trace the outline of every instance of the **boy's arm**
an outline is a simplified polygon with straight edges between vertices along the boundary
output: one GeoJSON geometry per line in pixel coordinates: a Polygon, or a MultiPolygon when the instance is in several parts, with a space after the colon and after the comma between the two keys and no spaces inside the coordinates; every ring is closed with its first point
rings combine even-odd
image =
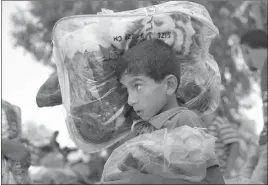
{"type": "Polygon", "coordinates": [[[220,170],[220,167],[217,165],[212,166],[207,168],[207,173],[206,178],[202,181],[204,185],[205,184],[225,184],[222,174],[220,170]]]}
{"type": "Polygon", "coordinates": [[[231,175],[231,171],[233,170],[236,160],[239,155],[239,143],[235,142],[237,143],[234,143],[230,144],[230,150],[229,155],[227,161],[226,171],[225,173],[226,177],[230,177],[231,175]]]}
{"type": "Polygon", "coordinates": [[[239,155],[239,143],[240,137],[239,139],[237,128],[233,125],[228,122],[228,120],[224,120],[224,122],[218,127],[222,142],[229,147],[229,153],[226,163],[227,161],[225,173],[226,178],[229,178],[231,175],[231,173],[235,165],[236,160],[239,155]]]}

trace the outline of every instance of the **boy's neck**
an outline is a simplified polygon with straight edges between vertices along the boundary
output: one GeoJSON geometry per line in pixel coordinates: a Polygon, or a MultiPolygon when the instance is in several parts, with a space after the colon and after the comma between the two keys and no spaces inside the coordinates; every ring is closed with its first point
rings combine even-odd
{"type": "Polygon", "coordinates": [[[175,108],[179,106],[176,96],[177,95],[174,95],[169,98],[168,99],[166,104],[163,108],[160,113],[166,111],[167,111],[171,109],[175,108]]]}

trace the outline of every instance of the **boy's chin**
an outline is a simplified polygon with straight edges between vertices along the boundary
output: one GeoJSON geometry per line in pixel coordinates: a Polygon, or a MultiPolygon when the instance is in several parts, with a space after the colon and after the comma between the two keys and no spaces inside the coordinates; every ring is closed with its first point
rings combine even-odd
{"type": "Polygon", "coordinates": [[[141,115],[143,116],[140,116],[140,119],[144,121],[148,121],[152,118],[151,117],[145,116],[141,115]]]}

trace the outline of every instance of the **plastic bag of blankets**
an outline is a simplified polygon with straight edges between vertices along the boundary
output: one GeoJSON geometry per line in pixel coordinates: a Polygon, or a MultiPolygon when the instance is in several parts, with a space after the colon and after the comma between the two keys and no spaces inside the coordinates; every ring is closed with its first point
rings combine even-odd
{"type": "Polygon", "coordinates": [[[189,108],[203,114],[209,113],[213,111],[217,108],[219,101],[220,81],[220,74],[217,64],[213,58],[209,53],[209,49],[211,42],[218,34],[218,30],[213,23],[206,9],[201,5],[185,1],[172,1],[161,4],[129,11],[119,12],[116,13],[110,10],[106,10],[96,15],[80,15],[63,18],[56,23],[53,30],[53,56],[56,63],[63,103],[66,111],[66,123],[70,134],[75,143],[86,152],[95,152],[108,147],[124,138],[129,134],[132,123],[127,121],[122,124],[118,124],[118,120],[124,112],[124,108],[127,103],[127,92],[121,88],[118,81],[115,77],[109,62],[121,55],[131,47],[145,39],[160,39],[173,46],[177,54],[186,56],[189,60],[183,62],[181,68],[181,80],[177,95],[184,100],[189,108]]]}
{"type": "Polygon", "coordinates": [[[121,166],[126,166],[139,171],[142,173],[160,176],[167,178],[178,179],[182,179],[194,182],[201,182],[206,176],[206,169],[211,161],[215,159],[215,137],[205,133],[201,128],[192,128],[186,125],[170,130],[166,128],[154,131],[154,132],[142,134],[127,141],[113,151],[105,164],[102,176],[101,182],[105,182],[106,177],[112,174],[118,173],[126,170],[121,166]]]}

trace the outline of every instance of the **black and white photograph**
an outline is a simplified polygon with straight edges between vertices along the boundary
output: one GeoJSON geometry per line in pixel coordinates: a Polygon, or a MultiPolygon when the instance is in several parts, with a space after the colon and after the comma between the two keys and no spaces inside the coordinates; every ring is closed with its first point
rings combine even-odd
{"type": "Polygon", "coordinates": [[[1,4],[1,176],[1,184],[267,184],[267,59],[267,0],[138,0],[53,0],[11,1],[3,0],[1,4]]]}

